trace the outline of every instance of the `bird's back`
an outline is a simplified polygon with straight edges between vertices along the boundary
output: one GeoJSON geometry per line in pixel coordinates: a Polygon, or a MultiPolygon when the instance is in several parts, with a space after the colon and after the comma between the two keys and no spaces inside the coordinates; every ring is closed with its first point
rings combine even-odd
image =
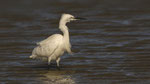
{"type": "Polygon", "coordinates": [[[56,43],[63,39],[63,36],[60,34],[54,34],[48,37],[48,38],[37,43],[37,45],[43,46],[41,45],[47,45],[51,43],[56,43]]]}

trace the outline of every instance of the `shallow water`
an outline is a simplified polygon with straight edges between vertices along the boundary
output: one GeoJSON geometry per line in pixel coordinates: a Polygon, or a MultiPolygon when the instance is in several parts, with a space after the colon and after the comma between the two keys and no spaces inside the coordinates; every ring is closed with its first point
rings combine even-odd
{"type": "Polygon", "coordinates": [[[0,6],[0,68],[0,84],[65,84],[127,84],[150,84],[150,74],[150,51],[150,10],[149,1],[145,0],[128,0],[124,1],[120,0],[84,0],[80,1],[74,0],[62,0],[54,1],[46,0],[42,1],[38,0],[32,0],[28,1],[24,0],[14,0],[12,1],[1,1],[0,6]],[[62,56],[61,65],[61,70],[56,69],[56,64],[52,63],[51,67],[48,69],[47,62],[37,60],[29,59],[33,48],[36,46],[35,43],[42,40],[55,33],[60,33],[58,26],[59,18],[62,13],[70,13],[74,15],[87,18],[87,20],[83,21],[79,21],[73,22],[68,24],[72,46],[72,49],[75,55],[70,55],[66,54],[62,56]]]}

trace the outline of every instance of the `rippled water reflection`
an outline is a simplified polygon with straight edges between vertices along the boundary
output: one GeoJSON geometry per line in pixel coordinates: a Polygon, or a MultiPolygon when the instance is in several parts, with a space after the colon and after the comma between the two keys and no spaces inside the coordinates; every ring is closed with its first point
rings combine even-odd
{"type": "Polygon", "coordinates": [[[51,1],[47,0],[43,1],[37,0],[32,0],[28,1],[24,0],[16,1],[18,0],[8,1],[1,1],[0,6],[1,11],[0,14],[0,68],[0,83],[3,84],[7,83],[16,84],[52,84],[50,83],[58,84],[62,84],[66,83],[73,84],[124,84],[149,84],[150,76],[150,64],[149,66],[150,60],[149,54],[150,46],[150,12],[149,5],[147,0],[128,0],[124,1],[120,0],[112,0],[114,1],[106,0],[84,0],[80,1],[72,0],[65,0],[51,1]],[[74,55],[70,56],[71,55],[66,54],[62,57],[61,66],[61,70],[56,70],[55,63],[48,70],[47,62],[29,59],[32,49],[36,46],[35,43],[42,40],[55,33],[59,33],[58,24],[59,18],[62,13],[70,13],[77,16],[82,16],[88,19],[85,21],[81,21],[75,22],[68,24],[70,31],[71,38],[71,42],[73,47],[74,55]]]}

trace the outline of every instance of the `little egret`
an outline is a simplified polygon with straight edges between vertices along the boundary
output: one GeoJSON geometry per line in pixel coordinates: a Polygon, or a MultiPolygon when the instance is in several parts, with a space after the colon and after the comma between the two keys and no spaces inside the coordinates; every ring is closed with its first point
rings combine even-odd
{"type": "Polygon", "coordinates": [[[60,56],[64,54],[65,50],[66,51],[70,54],[72,54],[70,41],[69,38],[69,34],[68,27],[66,25],[67,22],[78,20],[83,19],[85,18],[74,17],[73,15],[67,14],[62,14],[59,24],[59,28],[63,33],[63,35],[59,34],[54,34],[50,36],[46,39],[42,41],[37,43],[37,47],[34,48],[32,52],[32,56],[31,54],[30,58],[34,58],[32,59],[42,57],[47,57],[48,61],[48,65],[50,65],[50,63],[53,59],[54,62],[55,60],[57,64],[57,68],[58,66],[59,68],[60,56]]]}

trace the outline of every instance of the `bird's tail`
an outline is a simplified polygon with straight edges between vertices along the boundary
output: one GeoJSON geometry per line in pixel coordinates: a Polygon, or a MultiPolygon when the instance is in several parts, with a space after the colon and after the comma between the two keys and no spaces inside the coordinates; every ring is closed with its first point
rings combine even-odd
{"type": "Polygon", "coordinates": [[[32,59],[36,58],[36,55],[32,55],[30,56],[28,57],[30,58],[34,58],[32,59]]]}
{"type": "Polygon", "coordinates": [[[44,61],[47,61],[47,57],[44,57],[35,55],[31,55],[30,57],[29,55],[29,58],[36,59],[44,61]]]}

